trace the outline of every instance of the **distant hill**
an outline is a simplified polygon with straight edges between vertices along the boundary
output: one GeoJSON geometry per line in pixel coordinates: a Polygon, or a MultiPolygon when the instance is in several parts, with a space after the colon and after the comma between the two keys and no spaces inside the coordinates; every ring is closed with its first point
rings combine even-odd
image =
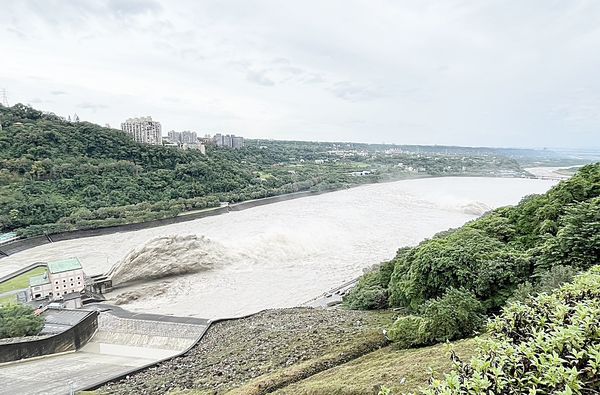
{"type": "MultiPolygon", "coordinates": [[[[236,152],[221,150],[206,157],[198,152],[138,144],[120,131],[85,122],[68,122],[52,114],[45,114],[22,104],[7,108],[0,106],[0,121],[2,128],[0,135],[0,232],[18,229],[25,234],[59,231],[79,227],[91,227],[141,221],[175,215],[181,211],[218,205],[219,199],[228,200],[230,193],[252,193],[255,178],[250,167],[243,165],[236,152]]],[[[288,180],[282,180],[272,188],[284,186],[288,180]]]]}
{"type": "Polygon", "coordinates": [[[16,231],[21,237],[77,229],[102,227],[176,216],[182,212],[216,206],[221,202],[233,202],[313,189],[320,190],[339,189],[350,185],[414,177],[462,175],[479,176],[527,176],[516,161],[489,151],[460,147],[418,147],[423,153],[379,150],[377,145],[250,140],[245,148],[237,150],[209,148],[206,156],[194,150],[186,151],[175,148],[138,144],[121,131],[102,127],[88,122],[70,122],[51,113],[45,113],[20,104],[10,107],[0,106],[0,223],[0,232],[16,231]],[[349,153],[343,150],[354,147],[349,153]]]}

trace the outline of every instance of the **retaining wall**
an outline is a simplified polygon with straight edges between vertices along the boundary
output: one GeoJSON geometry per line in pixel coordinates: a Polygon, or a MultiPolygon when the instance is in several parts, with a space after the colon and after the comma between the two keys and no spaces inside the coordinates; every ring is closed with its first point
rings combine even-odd
{"type": "Polygon", "coordinates": [[[98,326],[98,311],[92,311],[74,326],[58,334],[37,340],[25,341],[14,343],[0,344],[0,363],[15,361],[22,359],[37,357],[69,351],[74,351],[79,349],[87,343],[97,330],[98,326]]]}
{"type": "Polygon", "coordinates": [[[173,322],[153,321],[131,318],[120,318],[110,313],[100,314],[98,322],[99,326],[98,332],[94,335],[93,342],[98,343],[118,344],[122,345],[180,351],[188,348],[190,344],[194,343],[200,334],[204,331],[205,325],[201,325],[173,322]]]}
{"type": "Polygon", "coordinates": [[[322,194],[330,191],[300,191],[302,192],[289,193],[289,194],[273,196],[259,199],[246,201],[238,203],[230,204],[229,207],[230,211],[239,211],[263,205],[295,199],[310,196],[322,194]]]}
{"type": "Polygon", "coordinates": [[[7,256],[35,247],[53,242],[89,237],[112,234],[122,232],[126,232],[167,225],[226,213],[229,211],[227,206],[212,209],[184,214],[174,217],[138,223],[121,225],[92,229],[78,230],[58,233],[45,236],[40,236],[17,240],[6,244],[0,245],[0,258],[7,256]]]}
{"type": "Polygon", "coordinates": [[[2,283],[20,275],[36,268],[40,267],[47,266],[47,263],[43,262],[37,262],[32,264],[4,276],[0,277],[0,283],[2,283]]]}
{"type": "Polygon", "coordinates": [[[38,236],[25,239],[22,239],[7,243],[0,246],[0,253],[5,256],[8,256],[31,248],[50,243],[50,242],[46,236],[38,236]]]}
{"type": "Polygon", "coordinates": [[[59,241],[112,234],[122,232],[128,232],[183,222],[194,220],[211,216],[225,214],[231,211],[239,211],[263,205],[331,192],[331,190],[325,191],[304,191],[236,203],[225,206],[214,208],[196,212],[183,213],[175,217],[161,219],[137,223],[90,229],[70,231],[16,240],[5,244],[0,245],[0,259],[7,256],[35,247],[59,241]]]}

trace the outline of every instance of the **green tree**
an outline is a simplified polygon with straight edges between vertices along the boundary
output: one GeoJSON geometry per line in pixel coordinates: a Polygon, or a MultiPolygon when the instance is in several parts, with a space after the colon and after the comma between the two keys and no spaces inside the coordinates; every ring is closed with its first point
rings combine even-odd
{"type": "Polygon", "coordinates": [[[560,228],[555,236],[548,236],[544,243],[534,253],[537,257],[536,269],[541,270],[546,270],[556,265],[565,265],[584,270],[597,263],[600,256],[600,198],[598,197],[567,207],[560,221],[560,228]]]}
{"type": "Polygon", "coordinates": [[[389,334],[391,340],[395,342],[397,346],[403,348],[427,345],[445,341],[459,339],[471,336],[477,331],[481,329],[485,320],[485,310],[481,302],[477,300],[473,294],[467,291],[450,288],[441,297],[430,300],[422,306],[420,315],[411,315],[399,317],[390,329],[389,334]]]}
{"type": "Polygon", "coordinates": [[[41,330],[44,324],[44,319],[41,317],[34,314],[34,311],[31,307],[19,304],[7,304],[9,305],[0,306],[0,338],[5,338],[37,335],[41,330]]]}

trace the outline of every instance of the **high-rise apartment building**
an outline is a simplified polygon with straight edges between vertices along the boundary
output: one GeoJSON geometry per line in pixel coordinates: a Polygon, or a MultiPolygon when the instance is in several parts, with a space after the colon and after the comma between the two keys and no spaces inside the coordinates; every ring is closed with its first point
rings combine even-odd
{"type": "Polygon", "coordinates": [[[223,137],[223,146],[225,147],[232,148],[232,136],[230,135],[226,135],[224,136],[223,137]]]}
{"type": "Polygon", "coordinates": [[[168,138],[170,142],[180,144],[198,144],[198,139],[196,132],[188,131],[177,132],[172,130],[168,132],[168,138]]]}
{"type": "Polygon", "coordinates": [[[218,147],[222,147],[224,144],[224,137],[222,134],[218,133],[216,134],[215,134],[213,138],[214,144],[218,147]]]}
{"type": "Polygon", "coordinates": [[[243,147],[244,145],[244,138],[239,136],[236,136],[232,135],[232,148],[234,149],[238,149],[243,147]]]}
{"type": "Polygon", "coordinates": [[[134,141],[141,143],[155,145],[162,145],[162,131],[160,122],[151,120],[153,119],[149,116],[145,117],[127,119],[126,122],[121,123],[121,130],[131,136],[134,141]]]}
{"type": "Polygon", "coordinates": [[[185,131],[181,132],[181,143],[186,144],[197,144],[198,142],[197,132],[188,131],[185,131]]]}
{"type": "Polygon", "coordinates": [[[180,143],[181,135],[181,133],[173,130],[172,130],[168,132],[168,138],[169,142],[174,143],[180,143]]]}
{"type": "Polygon", "coordinates": [[[232,134],[224,135],[218,133],[213,136],[213,142],[216,146],[220,147],[231,148],[236,149],[244,147],[244,141],[243,137],[236,136],[232,134]]]}

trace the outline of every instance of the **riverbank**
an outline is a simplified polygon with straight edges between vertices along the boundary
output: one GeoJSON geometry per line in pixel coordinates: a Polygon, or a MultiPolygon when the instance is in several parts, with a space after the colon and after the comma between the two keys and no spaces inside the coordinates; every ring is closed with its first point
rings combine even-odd
{"type": "MultiPolygon", "coordinates": [[[[312,190],[302,191],[233,203],[223,203],[219,206],[205,209],[183,212],[173,217],[167,217],[148,221],[85,229],[79,229],[25,238],[17,238],[7,242],[0,243],[0,259],[39,246],[60,241],[77,239],[154,228],[167,225],[191,221],[207,217],[226,214],[232,211],[239,211],[259,206],[334,192],[375,184],[381,184],[407,180],[433,178],[460,177],[483,177],[475,175],[457,175],[435,176],[427,174],[413,174],[407,176],[369,182],[345,185],[341,188],[335,188],[323,190],[312,190]]],[[[498,176],[498,178],[513,178],[504,176],[498,176]]]]}
{"type": "Polygon", "coordinates": [[[120,289],[107,297],[124,303],[127,310],[213,319],[245,315],[268,308],[280,308],[296,306],[361,275],[364,269],[392,257],[399,247],[414,245],[440,231],[459,226],[492,208],[517,203],[524,195],[545,192],[555,181],[512,178],[443,177],[411,180],[365,185],[361,187],[254,207],[250,210],[232,211],[227,215],[210,216],[192,221],[133,231],[55,242],[30,249],[3,259],[0,264],[0,275],[13,272],[34,262],[51,260],[74,256],[79,258],[87,274],[105,273],[116,264],[124,262],[122,273],[138,273],[135,256],[145,257],[144,272],[149,278],[129,287],[120,289]],[[213,264],[195,273],[170,275],[162,269],[192,259],[213,264]],[[185,239],[191,237],[200,240],[191,251],[186,249],[185,239]]]}

